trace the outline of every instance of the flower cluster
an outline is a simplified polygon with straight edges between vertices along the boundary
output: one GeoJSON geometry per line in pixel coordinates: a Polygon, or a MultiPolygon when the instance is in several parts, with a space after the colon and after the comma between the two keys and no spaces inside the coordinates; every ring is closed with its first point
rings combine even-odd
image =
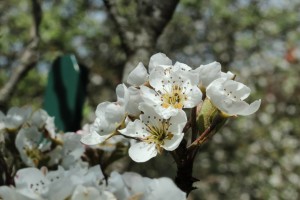
{"type": "MultiPolygon", "coordinates": [[[[129,74],[127,83],[129,87],[124,84],[118,85],[116,90],[117,98],[117,102],[104,102],[99,104],[96,111],[96,118],[89,131],[80,139],[84,144],[91,145],[105,142],[113,137],[123,135],[124,137],[134,139],[129,150],[129,155],[135,162],[144,162],[154,157],[164,149],[168,151],[172,151],[176,149],[184,138],[185,128],[189,121],[186,113],[193,108],[199,110],[208,110],[203,108],[206,104],[202,102],[209,102],[219,116],[226,117],[241,115],[250,115],[257,111],[260,106],[261,100],[254,101],[250,105],[244,101],[249,95],[251,90],[245,85],[234,80],[236,76],[230,72],[225,73],[221,71],[221,65],[217,61],[194,69],[183,63],[177,62],[174,64],[165,54],[157,53],[150,58],[148,69],[141,63],[129,74]]],[[[197,117],[205,118],[210,117],[207,111],[206,113],[200,112],[196,113],[197,117]]]]}
{"type": "MultiPolygon", "coordinates": [[[[67,199],[72,200],[80,200],[85,199],[89,200],[100,199],[106,200],[129,199],[138,199],[142,200],[159,199],[182,200],[186,198],[186,193],[182,192],[174,183],[171,179],[167,178],[152,179],[143,177],[136,173],[131,173],[127,172],[122,175],[113,171],[109,177],[105,177],[99,164],[93,165],[87,162],[87,157],[92,156],[86,153],[87,149],[114,151],[117,147],[94,146],[93,148],[89,148],[80,142],[81,135],[85,135],[87,127],[95,128],[95,124],[91,126],[86,124],[84,128],[76,133],[71,132],[65,133],[57,132],[54,123],[54,119],[47,114],[44,110],[40,109],[34,112],[28,107],[21,108],[13,107],[8,111],[6,115],[0,112],[0,137],[4,136],[4,140],[0,142],[0,147],[3,141],[6,148],[0,150],[4,152],[3,158],[15,158],[11,161],[5,159],[6,165],[1,164],[1,168],[5,166],[5,172],[0,171],[2,176],[6,176],[6,185],[0,187],[0,199],[7,200],[63,200],[67,199]],[[12,183],[10,173],[15,174],[12,183]],[[159,188],[163,183],[164,189],[159,188]],[[10,171],[15,168],[16,172],[10,171]]],[[[106,118],[108,124],[118,116],[112,116],[112,118],[106,118]]],[[[122,140],[116,135],[114,142],[116,144],[122,140]]],[[[120,122],[112,125],[117,127],[124,122],[120,122]]],[[[108,107],[117,105],[119,104],[106,104],[108,107]]],[[[99,124],[100,128],[104,124],[99,124]]]]}
{"type": "Polygon", "coordinates": [[[218,130],[229,117],[256,113],[262,101],[257,100],[250,104],[244,101],[250,94],[251,89],[235,80],[235,75],[230,72],[225,73],[221,71],[221,66],[217,61],[194,69],[187,65],[179,62],[173,63],[165,54],[157,53],[150,58],[148,69],[141,63],[129,74],[127,84],[119,84],[116,89],[117,100],[113,102],[103,102],[98,105],[94,122],[84,126],[82,130],[67,133],[57,132],[54,123],[54,118],[49,116],[44,110],[40,109],[34,112],[28,107],[19,108],[13,107],[5,114],[0,111],[0,160],[1,164],[0,179],[1,183],[14,186],[0,186],[0,199],[9,200],[26,199],[31,200],[58,199],[105,199],[109,200],[122,199],[140,199],[144,200],[157,199],[183,200],[192,189],[196,179],[192,177],[192,171],[190,167],[193,162],[199,146],[218,130]],[[100,166],[104,166],[103,171],[112,163],[123,156],[126,151],[135,162],[145,162],[161,153],[165,150],[172,151],[172,155],[179,166],[176,181],[177,186],[168,178],[151,179],[143,177],[138,174],[126,172],[122,175],[114,171],[109,176],[102,173],[100,166]]]}
{"type": "Polygon", "coordinates": [[[4,200],[17,200],[21,199],[26,200],[63,200],[67,199],[74,200],[83,200],[81,199],[92,200],[98,199],[105,200],[129,199],[152,200],[150,199],[181,200],[185,199],[186,194],[177,188],[170,178],[166,178],[152,179],[144,177],[136,173],[131,173],[127,172],[122,175],[113,171],[107,181],[106,181],[99,165],[97,165],[90,168],[75,167],[66,171],[63,167],[61,167],[54,171],[50,171],[45,167],[41,168],[40,170],[36,168],[23,168],[18,171],[14,179],[15,183],[15,187],[4,186],[0,187],[0,197],[4,200]],[[163,185],[163,189],[160,187],[163,185]]]}
{"type": "Polygon", "coordinates": [[[20,156],[20,160],[15,159],[13,162],[17,167],[23,163],[27,166],[36,167],[44,165],[51,166],[59,164],[66,168],[75,165],[82,165],[80,158],[84,152],[84,147],[80,142],[81,136],[75,133],[56,133],[54,122],[54,118],[49,116],[44,110],[40,109],[34,112],[32,112],[31,108],[27,107],[22,108],[12,107],[5,116],[1,111],[0,114],[0,133],[5,139],[5,145],[6,147],[4,153],[6,156],[11,155],[15,156],[15,153],[11,145],[14,144],[20,156]]]}

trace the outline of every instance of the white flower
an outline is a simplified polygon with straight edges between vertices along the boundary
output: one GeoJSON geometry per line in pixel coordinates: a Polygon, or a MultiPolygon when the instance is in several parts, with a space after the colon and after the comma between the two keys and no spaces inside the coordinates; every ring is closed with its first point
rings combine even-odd
{"type": "Polygon", "coordinates": [[[202,94],[200,90],[197,86],[197,79],[196,75],[186,70],[188,66],[186,66],[183,64],[178,62],[171,68],[165,69],[161,67],[156,67],[154,71],[150,74],[149,81],[153,89],[145,86],[141,86],[141,95],[144,101],[148,104],[154,107],[155,111],[161,116],[166,119],[177,114],[177,112],[183,108],[191,108],[197,106],[202,100],[202,94]]]}
{"type": "Polygon", "coordinates": [[[95,145],[103,142],[115,134],[118,127],[122,124],[126,117],[125,108],[128,102],[128,95],[125,84],[120,84],[116,89],[118,100],[117,102],[106,102],[100,103],[97,107],[95,114],[96,114],[96,118],[93,124],[90,129],[89,133],[82,136],[81,142],[87,145],[95,145]]]}
{"type": "Polygon", "coordinates": [[[235,75],[230,72],[226,72],[228,73],[221,72],[221,64],[218,62],[214,62],[204,65],[200,65],[200,67],[196,68],[195,71],[198,76],[199,80],[199,83],[200,87],[204,87],[205,88],[213,81],[219,78],[223,77],[228,79],[232,79],[234,76],[235,75]]]}
{"type": "MultiPolygon", "coordinates": [[[[147,70],[144,65],[140,62],[137,66],[128,76],[127,83],[131,85],[138,86],[142,85],[146,82],[148,81],[148,77],[149,75],[147,72],[147,70]]],[[[157,66],[164,67],[168,66],[168,67],[172,65],[172,61],[164,54],[162,53],[159,53],[152,55],[150,59],[148,68],[150,74],[157,66]]]]}
{"type": "Polygon", "coordinates": [[[17,192],[28,198],[33,199],[44,199],[48,192],[50,183],[49,181],[41,171],[36,168],[23,168],[25,169],[20,169],[16,174],[14,181],[15,181],[15,185],[17,192]]]}
{"type": "Polygon", "coordinates": [[[139,162],[144,162],[156,156],[158,152],[160,152],[164,149],[170,151],[172,151],[177,148],[180,143],[182,139],[184,134],[182,132],[187,120],[185,112],[181,110],[178,111],[176,115],[167,120],[162,118],[154,111],[152,107],[146,104],[140,104],[140,109],[145,113],[140,115],[140,119],[133,122],[128,123],[125,129],[119,131],[124,135],[136,138],[140,140],[140,141],[132,145],[129,149],[129,155],[134,161],[139,162]]]}
{"type": "Polygon", "coordinates": [[[206,95],[216,107],[224,113],[231,116],[234,115],[249,115],[255,113],[259,108],[262,100],[257,100],[250,104],[250,105],[244,101],[249,95],[251,91],[248,87],[243,84],[233,80],[229,80],[225,78],[219,78],[211,83],[206,90],[206,95]]]}
{"type": "Polygon", "coordinates": [[[50,141],[44,137],[42,133],[38,131],[37,127],[31,127],[27,128],[22,128],[18,133],[15,140],[15,145],[19,152],[22,160],[26,165],[31,166],[37,166],[42,159],[43,159],[43,155],[42,153],[50,149],[51,143],[51,141],[50,141]]]}
{"type": "Polygon", "coordinates": [[[70,132],[69,133],[65,133],[63,136],[63,145],[61,154],[62,160],[61,165],[66,169],[70,168],[70,167],[75,165],[78,161],[81,161],[81,159],[80,159],[83,154],[85,150],[84,147],[80,141],[81,136],[77,134],[70,132]]]}

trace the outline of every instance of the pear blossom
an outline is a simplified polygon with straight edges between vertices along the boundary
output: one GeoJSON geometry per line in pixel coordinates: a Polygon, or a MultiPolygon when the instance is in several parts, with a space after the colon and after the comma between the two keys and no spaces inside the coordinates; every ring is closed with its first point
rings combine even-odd
{"type": "Polygon", "coordinates": [[[19,131],[16,137],[15,141],[15,145],[19,152],[22,160],[26,165],[31,166],[37,166],[42,159],[44,158],[42,153],[48,150],[49,150],[51,145],[51,141],[50,141],[44,137],[42,133],[38,131],[37,127],[33,126],[34,127],[23,128],[19,131]]]}
{"type": "Polygon", "coordinates": [[[207,87],[206,91],[206,95],[215,106],[224,113],[229,116],[236,115],[249,115],[255,113],[259,108],[261,103],[260,99],[253,102],[250,105],[244,101],[250,94],[251,89],[243,84],[233,80],[229,80],[226,78],[219,78],[214,81],[207,87]]]}
{"type": "Polygon", "coordinates": [[[60,136],[59,140],[61,140],[62,145],[57,145],[56,148],[47,154],[50,158],[49,162],[48,160],[48,165],[51,166],[59,163],[62,166],[66,169],[68,169],[77,165],[81,165],[82,163],[81,157],[84,153],[85,149],[83,145],[80,141],[81,135],[72,132],[68,132],[57,136],[60,136]]]}
{"type": "Polygon", "coordinates": [[[177,114],[168,119],[164,119],[158,115],[152,107],[144,103],[140,105],[140,109],[145,114],[141,114],[139,119],[136,120],[127,124],[126,128],[118,131],[127,136],[137,138],[139,141],[136,143],[131,145],[129,149],[129,155],[134,161],[139,162],[144,162],[156,156],[158,152],[162,152],[162,149],[172,151],[177,148],[183,138],[183,134],[182,132],[187,120],[185,112],[181,110],[178,111],[177,114]]]}
{"type": "Polygon", "coordinates": [[[149,78],[149,82],[152,88],[144,86],[140,87],[142,97],[145,103],[149,104],[150,106],[154,107],[155,110],[162,118],[167,119],[177,114],[179,109],[180,110],[183,108],[191,108],[197,106],[202,100],[202,93],[197,85],[197,79],[196,75],[188,71],[189,67],[181,63],[177,62],[172,68],[168,68],[156,67],[154,71],[150,74],[149,78]]]}
{"type": "Polygon", "coordinates": [[[116,89],[117,96],[118,98],[117,102],[106,102],[100,103],[97,107],[95,114],[96,114],[96,118],[93,124],[90,128],[89,134],[82,135],[81,142],[88,145],[95,145],[103,142],[115,134],[119,126],[121,126],[126,117],[125,108],[128,102],[128,96],[125,84],[120,84],[116,89]]]}
{"type": "Polygon", "coordinates": [[[47,195],[49,189],[48,186],[50,183],[49,181],[42,172],[36,168],[25,168],[18,171],[15,177],[15,183],[18,193],[19,193],[29,198],[36,199],[45,199],[42,197],[47,195]]]}
{"type": "MultiPolygon", "coordinates": [[[[149,75],[147,71],[147,70],[143,64],[143,63],[139,62],[137,66],[128,76],[127,83],[134,86],[138,86],[143,85],[146,81],[147,83],[149,75]]],[[[172,65],[172,61],[164,54],[162,53],[158,53],[151,56],[148,67],[149,73],[151,73],[157,66],[164,67],[168,67],[172,65]]]]}

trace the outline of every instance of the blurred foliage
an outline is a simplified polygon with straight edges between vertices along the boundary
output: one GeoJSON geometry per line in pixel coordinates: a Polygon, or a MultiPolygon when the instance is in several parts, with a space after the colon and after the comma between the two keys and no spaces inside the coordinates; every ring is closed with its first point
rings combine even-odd
{"type": "MultiPolygon", "coordinates": [[[[173,18],[157,42],[157,50],[165,53],[172,59],[187,63],[194,67],[216,60],[222,63],[223,69],[228,69],[237,74],[237,79],[252,88],[252,99],[262,98],[262,105],[260,111],[251,117],[240,117],[230,120],[225,127],[201,148],[195,168],[195,176],[201,180],[198,185],[199,189],[193,192],[193,199],[273,199],[300,199],[300,132],[299,117],[300,87],[298,83],[300,72],[300,16],[299,12],[300,2],[296,0],[283,1],[277,0],[258,1],[254,0],[235,0],[213,1],[182,0],[179,4],[173,18]]],[[[10,104],[19,106],[29,103],[39,107],[42,101],[45,82],[45,73],[56,56],[65,53],[74,53],[80,62],[91,70],[89,93],[89,99],[86,104],[85,113],[88,117],[100,101],[113,99],[114,86],[121,81],[122,67],[126,58],[115,26],[108,16],[101,0],[91,0],[87,1],[73,0],[54,1],[47,0],[43,2],[43,19],[41,28],[40,63],[19,85],[10,104]]],[[[0,86],[8,79],[11,68],[16,65],[18,56],[28,41],[30,23],[29,6],[26,0],[0,1],[0,24],[9,25],[0,27],[0,86]]],[[[141,171],[149,176],[175,175],[174,164],[171,159],[162,157],[141,165],[131,165],[130,169],[141,171]]],[[[129,10],[119,10],[130,16],[129,10]]]]}

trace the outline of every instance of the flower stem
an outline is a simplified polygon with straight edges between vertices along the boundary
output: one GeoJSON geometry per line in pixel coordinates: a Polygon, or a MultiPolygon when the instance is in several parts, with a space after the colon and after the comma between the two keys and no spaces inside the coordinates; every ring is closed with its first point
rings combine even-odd
{"type": "Polygon", "coordinates": [[[193,168],[194,157],[192,155],[188,154],[186,146],[186,140],[182,140],[181,144],[179,146],[172,154],[173,157],[176,162],[177,166],[177,174],[175,180],[176,185],[183,191],[186,192],[187,197],[193,189],[195,189],[193,186],[194,181],[199,181],[192,176],[193,168]]]}
{"type": "Polygon", "coordinates": [[[225,123],[226,119],[224,119],[220,114],[216,115],[211,124],[204,132],[187,147],[187,150],[190,151],[200,145],[204,143],[211,135],[211,133],[213,133],[217,131],[217,129],[225,123]]]}

